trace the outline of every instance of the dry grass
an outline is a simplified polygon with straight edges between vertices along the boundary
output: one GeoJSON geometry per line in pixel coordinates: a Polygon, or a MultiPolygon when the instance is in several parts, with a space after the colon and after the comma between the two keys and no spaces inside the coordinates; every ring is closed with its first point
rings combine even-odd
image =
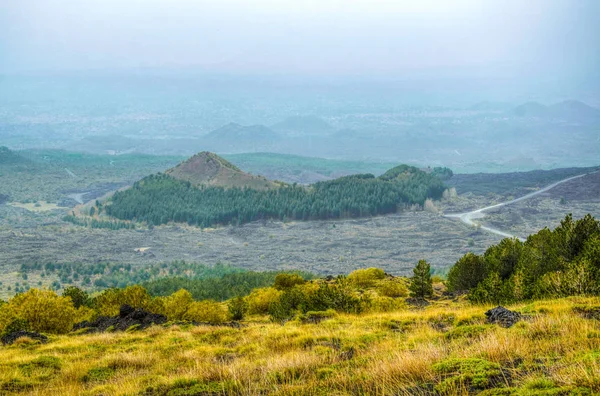
{"type": "Polygon", "coordinates": [[[252,317],[241,330],[222,327],[155,326],[142,332],[52,336],[48,344],[21,341],[12,346],[0,348],[0,394],[65,395],[216,395],[220,394],[341,395],[353,394],[408,395],[432,394],[453,395],[472,394],[485,391],[489,394],[597,394],[600,390],[600,323],[584,318],[572,312],[573,305],[600,305],[599,298],[571,298],[523,304],[512,307],[530,317],[509,329],[485,324],[482,314],[488,307],[472,306],[463,303],[440,301],[423,310],[405,309],[393,312],[361,315],[340,315],[316,325],[290,321],[283,326],[271,323],[264,317],[252,317]]]}

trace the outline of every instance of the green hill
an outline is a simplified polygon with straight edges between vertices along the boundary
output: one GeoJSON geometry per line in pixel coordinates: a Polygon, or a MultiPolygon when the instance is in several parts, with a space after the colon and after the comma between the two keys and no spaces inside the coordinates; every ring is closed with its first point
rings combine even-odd
{"type": "Polygon", "coordinates": [[[296,220],[317,220],[371,216],[395,212],[403,205],[423,204],[427,198],[440,198],[445,187],[437,175],[404,165],[393,169],[378,178],[370,174],[359,174],[313,184],[307,187],[298,185],[282,185],[278,188],[270,188],[276,184],[247,174],[216,155],[204,152],[197,155],[164,174],[149,176],[134,184],[132,188],[115,193],[106,207],[106,213],[120,219],[143,221],[153,224],[163,224],[172,221],[207,227],[219,224],[240,224],[263,219],[296,220]]]}

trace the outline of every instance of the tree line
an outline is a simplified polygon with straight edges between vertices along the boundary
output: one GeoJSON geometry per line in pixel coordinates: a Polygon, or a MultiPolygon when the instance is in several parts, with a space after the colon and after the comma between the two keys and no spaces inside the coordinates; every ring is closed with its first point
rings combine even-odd
{"type": "Polygon", "coordinates": [[[439,199],[444,191],[443,181],[435,174],[424,172],[413,167],[403,165],[392,169],[379,177],[368,174],[343,177],[330,181],[316,183],[307,187],[294,184],[274,189],[262,191],[247,188],[199,187],[164,174],[151,175],[136,183],[129,189],[115,193],[109,204],[104,206],[105,212],[109,215],[122,220],[137,220],[154,226],[170,222],[185,222],[202,227],[208,227],[219,224],[240,224],[263,219],[296,220],[318,220],[370,216],[396,212],[401,205],[423,204],[427,198],[439,199]]]}
{"type": "Polygon", "coordinates": [[[462,257],[449,271],[447,282],[449,290],[455,292],[467,292],[470,300],[479,303],[506,303],[551,297],[560,297],[578,295],[600,295],[600,222],[589,214],[576,221],[569,214],[554,231],[547,228],[529,236],[525,242],[508,238],[489,248],[482,256],[469,253],[462,257]]]}

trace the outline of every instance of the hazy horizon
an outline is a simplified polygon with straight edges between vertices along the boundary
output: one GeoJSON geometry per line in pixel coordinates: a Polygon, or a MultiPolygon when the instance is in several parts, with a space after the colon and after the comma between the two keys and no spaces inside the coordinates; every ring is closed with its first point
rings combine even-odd
{"type": "Polygon", "coordinates": [[[469,0],[446,2],[429,0],[396,2],[374,1],[309,1],[303,2],[262,0],[253,2],[234,0],[219,2],[179,0],[125,1],[24,0],[0,5],[0,73],[10,74],[37,71],[121,70],[138,69],[198,69],[210,72],[316,77],[337,76],[365,79],[390,78],[461,78],[535,81],[559,85],[578,85],[599,82],[600,46],[600,27],[596,22],[600,14],[600,3],[592,0],[477,1],[469,0]]]}

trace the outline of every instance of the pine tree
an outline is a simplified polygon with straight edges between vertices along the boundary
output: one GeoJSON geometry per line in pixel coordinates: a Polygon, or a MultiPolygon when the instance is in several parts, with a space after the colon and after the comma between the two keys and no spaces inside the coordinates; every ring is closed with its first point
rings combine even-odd
{"type": "Polygon", "coordinates": [[[429,297],[429,298],[433,296],[433,290],[431,277],[430,272],[430,265],[424,260],[420,260],[413,270],[413,276],[410,283],[409,288],[412,297],[423,299],[429,297]]]}

